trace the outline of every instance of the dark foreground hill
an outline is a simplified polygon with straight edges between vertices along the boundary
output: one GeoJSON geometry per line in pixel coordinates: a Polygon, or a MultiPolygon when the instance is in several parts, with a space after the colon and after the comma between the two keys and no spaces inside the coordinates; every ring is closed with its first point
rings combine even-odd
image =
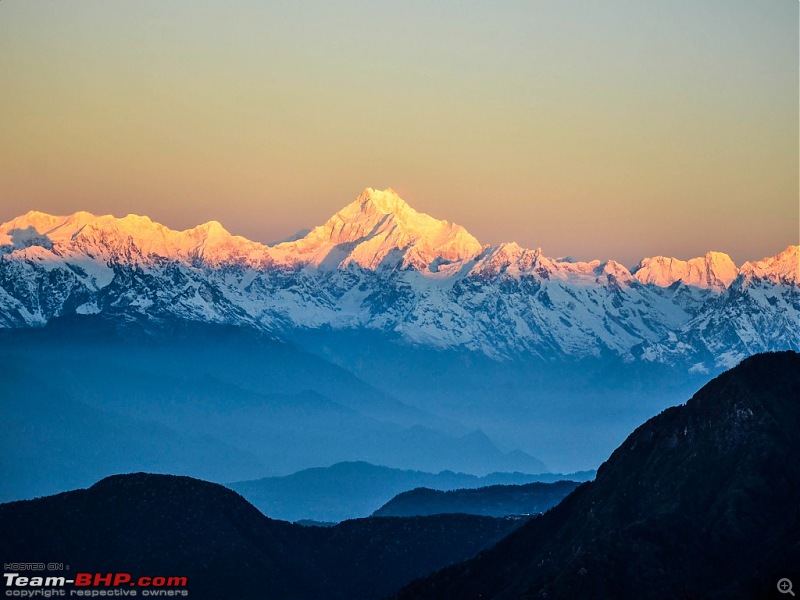
{"type": "Polygon", "coordinates": [[[775,586],[779,578],[800,570],[800,354],[786,352],[754,356],[708,383],[685,405],[668,409],[635,430],[601,467],[594,482],[583,484],[551,511],[528,523],[498,545],[467,562],[410,585],[398,595],[399,599],[541,598],[556,599],[746,599],[779,597],[775,586]]]}
{"type": "Polygon", "coordinates": [[[460,562],[498,541],[520,525],[523,521],[463,515],[411,518],[372,518],[348,521],[333,527],[306,527],[267,518],[235,492],[218,485],[186,477],[140,474],[112,476],[89,488],[43,498],[0,505],[0,556],[4,563],[59,562],[70,566],[71,572],[124,572],[139,576],[186,576],[191,598],[232,599],[244,598],[352,600],[381,597],[394,592],[409,582],[442,567],[460,562]]]}
{"type": "Polygon", "coordinates": [[[392,516],[401,517],[446,514],[472,514],[499,517],[510,515],[537,514],[552,508],[580,484],[574,481],[559,481],[551,483],[538,482],[520,485],[493,485],[476,489],[461,489],[446,491],[423,488],[418,488],[399,494],[372,514],[374,516],[392,516]]]}

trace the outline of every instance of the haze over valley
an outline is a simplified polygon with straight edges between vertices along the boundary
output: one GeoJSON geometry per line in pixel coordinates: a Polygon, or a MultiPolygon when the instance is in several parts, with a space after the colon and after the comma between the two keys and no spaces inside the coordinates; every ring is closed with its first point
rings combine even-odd
{"type": "Polygon", "coordinates": [[[580,262],[509,244],[483,245],[458,225],[417,212],[392,191],[367,190],[324,223],[296,240],[268,246],[231,235],[214,221],[180,233],[140,216],[48,215],[32,211],[0,226],[0,314],[7,427],[3,441],[11,472],[3,498],[29,497],[84,485],[117,472],[143,470],[190,475],[223,483],[274,476],[348,460],[435,473],[444,470],[483,475],[493,472],[541,473],[592,470],[642,420],[677,402],[716,373],[755,352],[800,348],[800,295],[798,291],[798,245],[738,266],[720,251],[687,261],[663,257],[647,257],[630,269],[612,260],[580,262]],[[34,473],[23,467],[33,461],[42,465],[34,473]]]}

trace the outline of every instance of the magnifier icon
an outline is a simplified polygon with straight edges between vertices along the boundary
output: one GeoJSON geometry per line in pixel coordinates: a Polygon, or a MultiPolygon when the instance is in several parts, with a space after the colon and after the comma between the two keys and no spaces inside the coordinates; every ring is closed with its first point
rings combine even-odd
{"type": "Polygon", "coordinates": [[[792,589],[793,586],[792,581],[787,578],[781,578],[777,583],[777,587],[779,592],[783,594],[789,594],[794,597],[795,595],[792,589]]]}

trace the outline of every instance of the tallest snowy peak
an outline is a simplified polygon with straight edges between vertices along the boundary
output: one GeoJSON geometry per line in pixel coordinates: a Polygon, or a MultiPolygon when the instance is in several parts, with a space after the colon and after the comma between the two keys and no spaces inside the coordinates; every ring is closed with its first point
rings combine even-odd
{"type": "Polygon", "coordinates": [[[359,196],[356,201],[359,205],[362,211],[374,210],[386,214],[398,214],[409,210],[413,210],[395,191],[390,188],[382,191],[371,188],[366,188],[359,196]]]}
{"type": "Polygon", "coordinates": [[[324,224],[315,228],[300,240],[279,245],[278,249],[298,256],[317,265],[336,266],[354,263],[366,268],[374,269],[381,265],[408,266],[435,272],[442,263],[457,263],[474,258],[483,249],[480,243],[461,226],[416,211],[391,189],[380,191],[368,187],[351,203],[338,212],[324,224]]]}
{"type": "Polygon", "coordinates": [[[404,224],[420,216],[429,217],[425,215],[421,215],[407,204],[396,192],[390,189],[382,190],[377,190],[367,187],[355,200],[343,208],[322,227],[326,227],[336,221],[352,222],[360,222],[368,225],[375,222],[386,220],[386,216],[392,216],[400,223],[404,224]]]}

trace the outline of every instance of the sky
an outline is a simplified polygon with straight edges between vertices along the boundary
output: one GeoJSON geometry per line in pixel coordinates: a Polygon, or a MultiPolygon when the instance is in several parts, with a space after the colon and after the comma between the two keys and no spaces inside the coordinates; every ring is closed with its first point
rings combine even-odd
{"type": "Polygon", "coordinates": [[[462,225],[483,243],[513,241],[555,257],[614,259],[632,266],[645,256],[666,255],[687,259],[712,250],[728,252],[737,264],[775,254],[798,240],[798,76],[798,2],[794,0],[599,0],[388,2],[372,1],[302,2],[137,0],[128,2],[0,0],[0,222],[33,209],[61,215],[83,210],[103,214],[144,214],[177,230],[218,219],[230,232],[268,243],[323,222],[367,187],[396,189],[415,209],[462,225]]]}

